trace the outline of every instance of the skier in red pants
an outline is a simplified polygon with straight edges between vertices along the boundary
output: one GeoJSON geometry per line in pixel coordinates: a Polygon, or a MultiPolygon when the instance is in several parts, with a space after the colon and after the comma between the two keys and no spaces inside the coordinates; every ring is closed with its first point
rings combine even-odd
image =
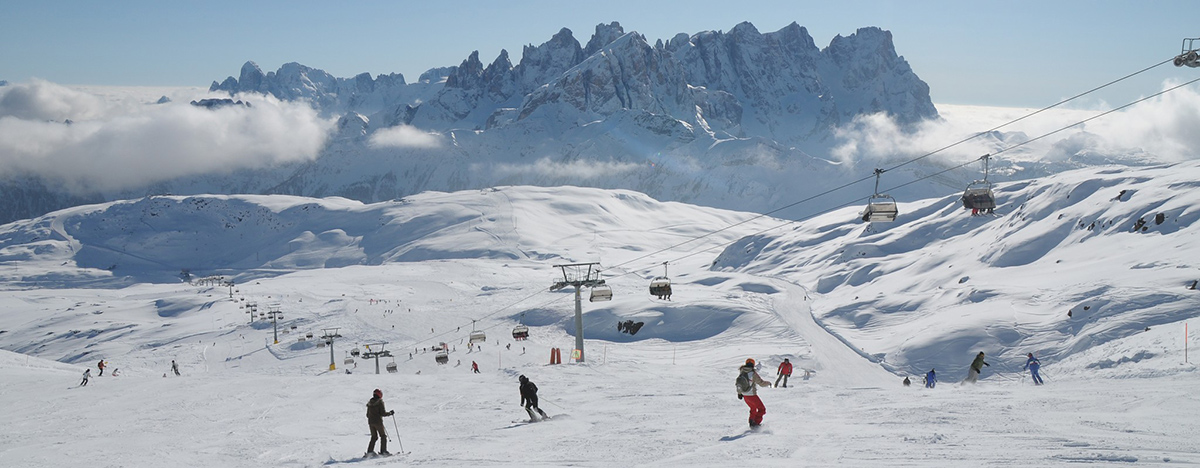
{"type": "Polygon", "coordinates": [[[755,361],[752,359],[747,359],[744,365],[739,368],[739,375],[736,381],[736,385],[738,393],[738,398],[743,400],[747,404],[750,409],[749,424],[752,429],[761,425],[766,410],[765,406],[757,395],[756,386],[769,387],[771,383],[761,378],[755,369],[755,361]]]}

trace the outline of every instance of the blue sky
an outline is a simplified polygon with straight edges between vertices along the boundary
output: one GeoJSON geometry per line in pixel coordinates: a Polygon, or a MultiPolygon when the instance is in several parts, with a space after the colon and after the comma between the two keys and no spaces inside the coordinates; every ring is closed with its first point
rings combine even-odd
{"type": "MultiPolygon", "coordinates": [[[[237,73],[244,61],[253,60],[269,72],[292,60],[342,76],[399,72],[411,81],[429,67],[456,65],[475,49],[486,64],[505,48],[516,63],[523,45],[543,43],[562,27],[569,28],[585,44],[597,24],[619,21],[627,31],[638,31],[651,40],[707,30],[727,30],[746,20],[763,32],[776,31],[794,21],[806,28],[822,48],[837,34],[847,35],[866,25],[892,30],[897,49],[930,86],[936,103],[1039,107],[1177,55],[1183,37],[1200,37],[1199,4],[1185,1],[1022,1],[990,2],[933,1],[913,2],[857,1],[656,2],[616,0],[601,2],[541,1],[465,1],[431,2],[379,1],[333,2],[218,1],[196,2],[124,1],[105,2],[4,0],[0,12],[0,79],[15,82],[36,78],[72,85],[201,86],[237,73]]],[[[1165,79],[1193,79],[1200,69],[1176,68],[1168,64],[1082,103],[1086,106],[1118,105],[1158,90],[1165,79]]]]}

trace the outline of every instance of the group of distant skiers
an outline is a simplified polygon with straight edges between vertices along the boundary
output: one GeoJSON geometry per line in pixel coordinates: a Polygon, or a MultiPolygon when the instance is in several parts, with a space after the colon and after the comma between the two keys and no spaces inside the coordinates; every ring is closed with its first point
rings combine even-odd
{"type": "MultiPolygon", "coordinates": [[[[752,429],[760,426],[766,411],[765,406],[757,394],[757,387],[772,386],[771,382],[762,379],[756,371],[756,361],[750,358],[740,367],[736,381],[737,397],[745,402],[749,408],[749,424],[752,429]]],[[[969,367],[967,376],[963,382],[970,383],[976,383],[982,371],[983,367],[991,365],[985,361],[985,352],[979,352],[974,359],[969,367]]],[[[1028,353],[1026,362],[1023,370],[1029,370],[1035,385],[1042,385],[1044,382],[1039,374],[1040,362],[1032,353],[1028,353]]],[[[785,358],[778,368],[778,376],[773,386],[780,387],[780,379],[783,387],[787,387],[787,382],[792,372],[793,367],[789,359],[785,358]]],[[[935,388],[937,381],[936,369],[931,369],[924,377],[926,388],[935,388]]],[[[910,386],[911,380],[906,376],[902,382],[904,386],[910,386]]],[[[807,376],[809,371],[805,370],[807,376]]]]}
{"type": "MultiPolygon", "coordinates": [[[[98,371],[98,376],[103,376],[108,364],[105,360],[101,359],[97,364],[98,371]]],[[[82,375],[82,380],[79,386],[86,386],[88,383],[91,376],[90,368],[87,368],[82,375]]],[[[173,359],[171,362],[171,371],[177,376],[181,375],[179,371],[178,366],[173,359]]],[[[110,375],[113,376],[119,376],[120,368],[114,368],[110,375]]],[[[167,377],[165,373],[163,377],[167,377]]]]}

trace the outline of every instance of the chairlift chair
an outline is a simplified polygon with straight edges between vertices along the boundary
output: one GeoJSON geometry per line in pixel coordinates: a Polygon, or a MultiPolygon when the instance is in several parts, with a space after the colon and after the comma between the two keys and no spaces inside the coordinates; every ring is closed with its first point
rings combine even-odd
{"type": "Polygon", "coordinates": [[[350,365],[354,364],[354,359],[351,357],[347,356],[344,360],[344,364],[346,365],[350,365]]]}
{"type": "Polygon", "coordinates": [[[358,348],[354,348],[350,350],[350,355],[354,357],[357,357],[361,354],[359,349],[358,348]]]}
{"type": "Polygon", "coordinates": [[[313,338],[313,333],[309,332],[308,331],[305,335],[305,337],[309,339],[313,338]]]}
{"type": "Polygon", "coordinates": [[[861,218],[864,222],[894,222],[898,214],[898,207],[895,199],[889,195],[879,193],[879,183],[881,175],[885,170],[876,168],[875,171],[876,180],[875,185],[875,191],[873,195],[869,197],[867,205],[860,214],[861,218]]]}
{"type": "Polygon", "coordinates": [[[663,262],[664,270],[664,275],[653,278],[649,286],[650,294],[660,298],[669,296],[672,294],[671,285],[667,268],[668,262],[663,262]]]}
{"type": "Polygon", "coordinates": [[[1197,49],[1195,41],[1200,41],[1200,38],[1185,38],[1183,41],[1180,54],[1174,58],[1174,65],[1178,67],[1186,66],[1194,68],[1200,66],[1200,50],[1197,49]]]}
{"type": "Polygon", "coordinates": [[[322,348],[326,347],[326,343],[323,341],[319,341],[318,340],[317,345],[318,348],[322,348]]]}
{"type": "Polygon", "coordinates": [[[610,301],[613,295],[611,287],[605,284],[601,284],[592,287],[589,300],[591,302],[606,301],[610,301]]]}
{"type": "Polygon", "coordinates": [[[519,324],[512,330],[512,335],[515,340],[524,340],[528,338],[529,332],[529,328],[523,324],[519,324]]]}
{"type": "Polygon", "coordinates": [[[481,330],[475,330],[475,321],[473,321],[472,326],[472,331],[469,336],[469,343],[481,343],[486,341],[486,334],[481,330]]]}
{"type": "Polygon", "coordinates": [[[392,361],[394,362],[387,363],[386,368],[387,372],[391,373],[395,373],[398,371],[398,367],[394,360],[392,361]]]}
{"type": "Polygon", "coordinates": [[[443,349],[437,353],[435,357],[435,361],[439,364],[444,364],[448,363],[449,358],[448,357],[448,352],[443,349]]]}
{"type": "Polygon", "coordinates": [[[987,210],[996,208],[995,196],[992,190],[992,184],[984,180],[977,180],[968,185],[962,196],[962,201],[965,209],[987,210]]]}

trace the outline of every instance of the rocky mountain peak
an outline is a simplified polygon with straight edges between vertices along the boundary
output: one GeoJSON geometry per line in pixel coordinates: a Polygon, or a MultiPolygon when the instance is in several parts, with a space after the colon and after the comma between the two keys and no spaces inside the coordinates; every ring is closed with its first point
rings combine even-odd
{"type": "Polygon", "coordinates": [[[606,25],[604,24],[597,24],[594,34],[583,51],[586,56],[590,56],[626,33],[618,22],[614,21],[606,25]]]}

